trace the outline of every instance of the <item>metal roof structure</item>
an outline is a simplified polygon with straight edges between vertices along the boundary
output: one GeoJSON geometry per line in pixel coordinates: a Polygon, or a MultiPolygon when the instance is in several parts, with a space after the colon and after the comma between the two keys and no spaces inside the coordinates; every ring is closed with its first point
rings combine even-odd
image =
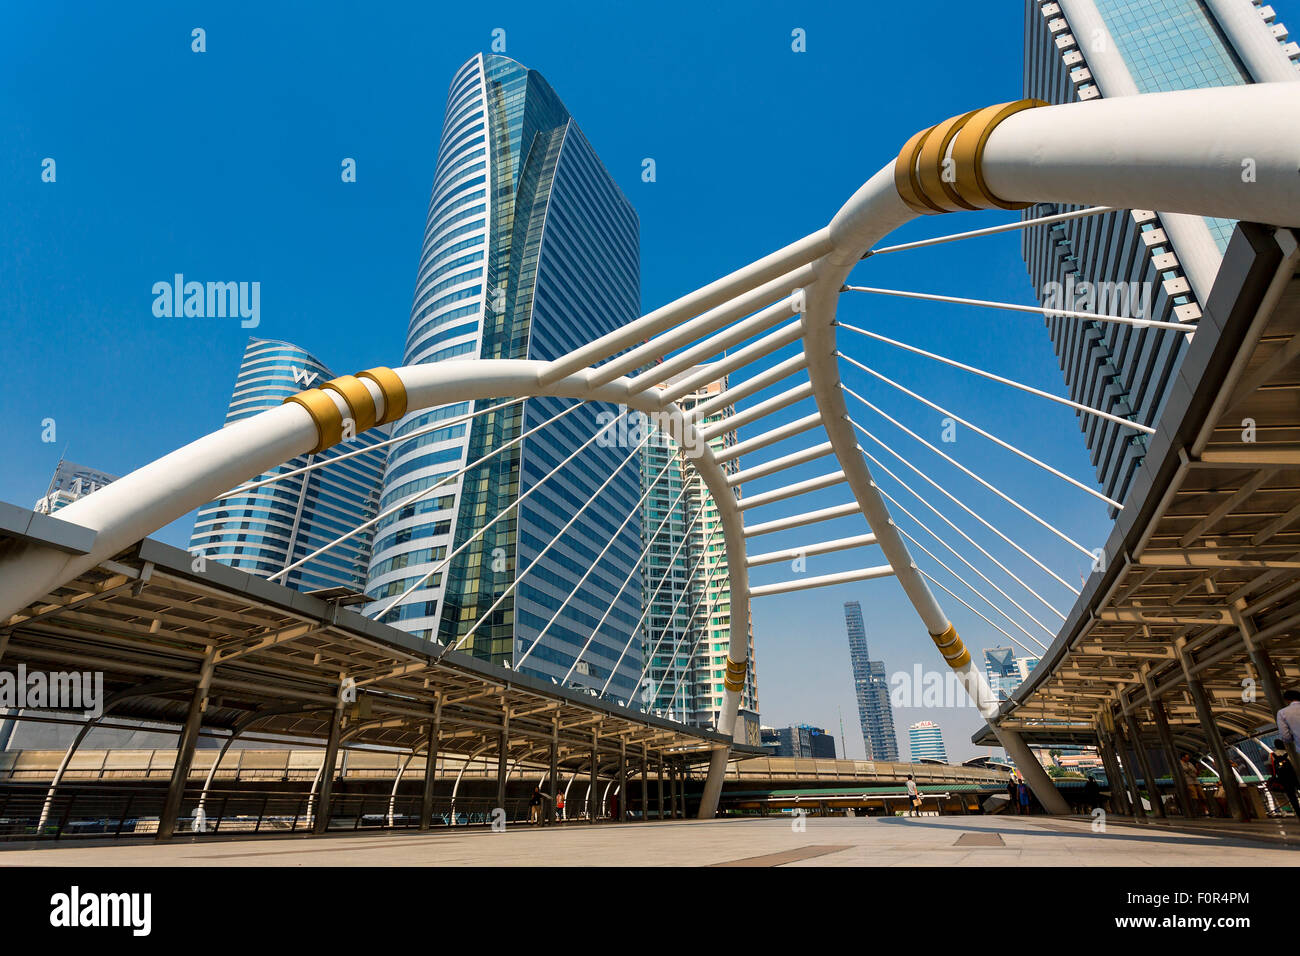
{"type": "MultiPolygon", "coordinates": [[[[198,573],[188,553],[148,538],[126,553],[92,568],[7,620],[0,641],[5,667],[59,671],[91,669],[104,672],[105,721],[138,720],[174,726],[185,722],[206,652],[212,649],[215,658],[203,730],[288,742],[325,741],[344,678],[355,683],[355,699],[346,703],[345,746],[420,751],[436,706],[441,711],[440,755],[496,751],[499,734],[507,732],[509,761],[546,766],[551,738],[557,737],[559,765],[571,769],[589,764],[595,738],[604,760],[617,764],[621,751],[684,763],[705,760],[723,737],[709,730],[684,725],[453,652],[346,609],[348,594],[326,601],[211,561],[198,573]]],[[[0,537],[22,537],[77,548],[75,535],[54,518],[26,513],[7,505],[0,517],[0,537]]]]}

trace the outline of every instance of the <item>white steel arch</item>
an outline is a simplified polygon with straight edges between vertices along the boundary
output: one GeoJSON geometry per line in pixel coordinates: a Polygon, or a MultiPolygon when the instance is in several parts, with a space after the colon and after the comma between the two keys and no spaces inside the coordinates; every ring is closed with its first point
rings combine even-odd
{"type": "MultiPolygon", "coordinates": [[[[9,543],[0,555],[0,620],[198,506],[296,456],[337,444],[349,419],[358,431],[418,409],[458,401],[545,395],[616,404],[665,417],[699,456],[694,464],[718,508],[727,551],[733,622],[720,732],[732,734],[747,667],[748,566],[775,560],[769,553],[747,559],[747,539],[858,512],[867,519],[871,534],[808,545],[807,554],[879,545],[889,565],[763,588],[761,595],[895,574],[947,664],[957,671],[984,717],[996,714],[996,702],[895,526],[857,442],[840,383],[835,324],[836,303],[851,270],[882,238],[915,216],[962,210],[1019,209],[1038,202],[1140,208],[1300,227],[1300,123],[1300,83],[1276,83],[1106,99],[1055,106],[1025,100],[974,111],[923,130],[856,192],[826,227],[552,362],[484,360],[370,370],[295,396],[288,403],[210,434],[69,505],[58,516],[97,532],[90,554],[74,556],[24,543],[9,543]],[[845,485],[851,502],[747,526],[734,487],[742,481],[833,455],[839,471],[763,494],[767,500],[788,502],[807,492],[845,485]],[[676,401],[696,388],[799,341],[802,353],[745,379],[684,414],[676,401]],[[807,397],[815,398],[816,413],[715,450],[707,441],[762,421],[765,415],[807,397]],[[724,462],[806,432],[821,433],[806,448],[729,476],[724,462]],[[695,423],[788,378],[794,380],[786,392],[704,428],[695,423]],[[699,373],[686,371],[702,361],[725,354],[699,373]],[[676,371],[687,375],[669,387],[659,384],[676,371]],[[1248,159],[1254,176],[1241,175],[1248,159]]],[[[1065,812],[1064,803],[1017,734],[999,730],[998,735],[1046,809],[1065,812]]],[[[715,749],[699,813],[707,818],[715,811],[730,750],[715,749]]]]}

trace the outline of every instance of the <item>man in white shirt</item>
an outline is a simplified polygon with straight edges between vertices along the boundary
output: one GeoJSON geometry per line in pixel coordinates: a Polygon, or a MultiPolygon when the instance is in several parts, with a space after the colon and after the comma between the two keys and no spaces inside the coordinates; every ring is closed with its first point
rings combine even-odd
{"type": "Polygon", "coordinates": [[[1282,695],[1287,704],[1277,712],[1276,718],[1277,726],[1281,739],[1292,746],[1300,745],[1300,690],[1287,690],[1282,695]]]}

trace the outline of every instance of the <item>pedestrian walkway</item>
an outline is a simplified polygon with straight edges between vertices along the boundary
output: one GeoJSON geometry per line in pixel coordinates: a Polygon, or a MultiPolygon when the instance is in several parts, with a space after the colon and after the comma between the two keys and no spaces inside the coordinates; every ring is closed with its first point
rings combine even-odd
{"type": "Polygon", "coordinates": [[[1300,865],[1300,850],[1288,845],[1267,842],[1220,825],[1191,826],[1192,832],[1163,825],[1110,820],[1099,833],[1085,817],[913,817],[760,818],[704,821],[691,820],[542,828],[519,825],[500,832],[483,829],[285,838],[181,839],[167,845],[147,842],[29,848],[0,848],[0,866],[384,866],[638,865],[655,866],[1131,866],[1176,867],[1300,865]]]}

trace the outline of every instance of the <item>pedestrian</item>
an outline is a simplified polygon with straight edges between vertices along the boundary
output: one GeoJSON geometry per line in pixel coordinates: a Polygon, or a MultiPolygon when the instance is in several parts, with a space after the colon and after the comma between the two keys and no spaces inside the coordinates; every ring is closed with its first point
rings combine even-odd
{"type": "Polygon", "coordinates": [[[565,799],[564,792],[560,791],[556,797],[556,812],[558,821],[563,821],[566,819],[565,814],[565,799]]]}
{"type": "Polygon", "coordinates": [[[1019,814],[1018,784],[1014,774],[1009,778],[1008,789],[1008,798],[1009,802],[1008,809],[1008,813],[1019,814]]]}
{"type": "Polygon", "coordinates": [[[1030,790],[1023,779],[1018,782],[1017,788],[1020,811],[1021,815],[1028,815],[1030,812],[1030,790]]]}
{"type": "Polygon", "coordinates": [[[1087,774],[1083,790],[1083,797],[1085,810],[1090,813],[1102,804],[1101,790],[1096,779],[1091,774],[1087,774]]]}
{"type": "Polygon", "coordinates": [[[1300,817],[1300,804],[1297,800],[1297,774],[1291,763],[1285,740],[1275,738],[1270,756],[1270,772],[1269,789],[1276,792],[1283,792],[1287,795],[1292,813],[1300,817]]]}
{"type": "Polygon", "coordinates": [[[923,802],[913,775],[909,774],[906,782],[906,786],[911,806],[911,815],[920,816],[923,802]]]}
{"type": "Polygon", "coordinates": [[[1200,815],[1209,816],[1209,808],[1205,793],[1200,781],[1199,771],[1189,755],[1184,753],[1180,758],[1180,770],[1182,774],[1190,797],[1196,804],[1200,815]]]}
{"type": "Polygon", "coordinates": [[[1282,709],[1277,712],[1276,717],[1277,726],[1280,737],[1284,743],[1295,746],[1300,745],[1300,690],[1292,689],[1283,692],[1283,699],[1287,702],[1282,709]]]}
{"type": "Polygon", "coordinates": [[[540,814],[542,799],[542,795],[539,787],[535,786],[529,801],[530,817],[530,822],[535,824],[540,822],[540,814]]]}

